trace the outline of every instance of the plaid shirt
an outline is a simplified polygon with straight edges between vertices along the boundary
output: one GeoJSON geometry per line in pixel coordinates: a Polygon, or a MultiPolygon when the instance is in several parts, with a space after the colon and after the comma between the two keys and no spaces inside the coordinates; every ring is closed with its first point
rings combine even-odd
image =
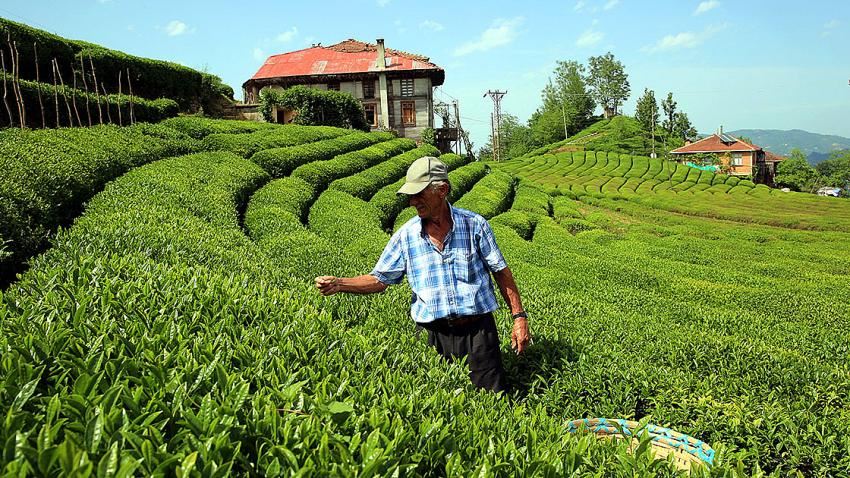
{"type": "Polygon", "coordinates": [[[414,217],[402,226],[391,238],[371,273],[381,282],[387,284],[399,284],[406,273],[413,293],[411,315],[417,323],[427,323],[441,318],[481,314],[493,311],[498,308],[490,275],[507,267],[507,263],[497,245],[492,230],[484,218],[470,211],[449,205],[453,222],[452,227],[445,239],[444,249],[441,253],[431,241],[424,229],[420,217],[414,217]]]}

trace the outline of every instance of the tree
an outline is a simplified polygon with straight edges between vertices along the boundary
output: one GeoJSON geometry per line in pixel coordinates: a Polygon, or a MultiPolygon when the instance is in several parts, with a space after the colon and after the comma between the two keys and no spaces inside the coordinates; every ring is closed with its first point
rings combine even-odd
{"type": "MultiPolygon", "coordinates": [[[[527,126],[521,124],[516,116],[509,114],[503,114],[501,120],[500,134],[501,158],[506,159],[520,156],[533,149],[533,145],[531,142],[531,129],[527,126]]],[[[488,152],[492,157],[493,145],[493,139],[491,135],[489,142],[480,149],[479,154],[482,158],[488,152]]]]}
{"type": "Polygon", "coordinates": [[[850,151],[835,151],[830,154],[830,158],[817,164],[816,169],[819,174],[823,176],[826,184],[836,187],[846,187],[850,181],[850,151]]]}
{"type": "Polygon", "coordinates": [[[620,104],[628,98],[630,93],[630,85],[622,63],[615,59],[612,53],[608,52],[604,55],[589,58],[589,72],[586,80],[592,96],[603,109],[606,118],[616,115],[620,104]]]}
{"type": "Polygon", "coordinates": [[[690,122],[686,113],[682,112],[679,112],[674,115],[672,136],[673,135],[683,141],[691,141],[695,140],[697,136],[697,132],[690,122]]]}
{"type": "Polygon", "coordinates": [[[793,190],[812,193],[816,191],[822,183],[822,179],[820,175],[808,162],[804,154],[801,150],[794,148],[791,153],[791,156],[777,165],[777,172],[775,180],[779,186],[788,187],[793,190]]]}
{"type": "Polygon", "coordinates": [[[532,131],[532,140],[540,146],[558,141],[581,130],[587,125],[595,107],[593,99],[588,91],[584,76],[585,70],[584,66],[574,61],[558,61],[553,77],[541,92],[542,104],[529,120],[529,126],[532,131]]]}
{"type": "Polygon", "coordinates": [[[676,113],[677,103],[673,100],[673,96],[672,92],[668,92],[666,99],[662,101],[662,106],[665,118],[662,124],[662,126],[666,131],[668,135],[673,135],[676,121],[676,113]]]}
{"type": "Polygon", "coordinates": [[[638,100],[636,106],[635,118],[643,127],[647,131],[653,131],[654,127],[658,122],[659,117],[658,106],[654,94],[654,90],[644,89],[644,93],[638,100]]]}

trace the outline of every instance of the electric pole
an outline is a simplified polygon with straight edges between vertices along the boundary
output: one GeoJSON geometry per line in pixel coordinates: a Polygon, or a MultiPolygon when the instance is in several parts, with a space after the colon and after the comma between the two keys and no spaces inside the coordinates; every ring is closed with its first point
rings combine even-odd
{"type": "Polygon", "coordinates": [[[501,109],[500,104],[501,100],[507,93],[507,91],[489,90],[482,96],[490,96],[494,103],[494,111],[491,117],[493,156],[493,161],[499,161],[501,158],[501,139],[500,135],[501,123],[501,109]]]}

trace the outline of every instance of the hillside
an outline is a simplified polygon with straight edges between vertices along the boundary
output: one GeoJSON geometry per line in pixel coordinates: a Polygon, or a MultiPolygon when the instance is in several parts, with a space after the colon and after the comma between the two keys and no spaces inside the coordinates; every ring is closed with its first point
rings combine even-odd
{"type": "Polygon", "coordinates": [[[747,136],[756,144],[772,152],[785,156],[789,155],[792,149],[797,148],[804,152],[809,158],[810,163],[815,164],[827,158],[830,152],[837,150],[845,150],[850,149],[850,138],[840,136],[812,133],[798,129],[789,130],[742,129],[728,132],[734,136],[747,136]]]}
{"type": "Polygon", "coordinates": [[[650,436],[638,447],[568,432],[569,420],[596,417],[621,418],[669,427],[713,448],[689,476],[842,476],[848,473],[846,421],[850,390],[847,354],[850,206],[847,202],[778,191],[665,161],[607,151],[563,151],[491,164],[443,154],[453,186],[451,202],[487,217],[520,288],[535,340],[527,354],[518,357],[509,350],[510,313],[503,307],[496,312],[504,362],[513,390],[508,398],[473,389],[464,364],[443,362],[409,320],[410,290],[403,283],[380,294],[319,296],[312,283],[315,276],[368,274],[397,224],[410,216],[397,192],[409,163],[436,150],[384,133],[181,117],[153,125],[0,132],[6,182],[0,189],[2,230],[35,244],[52,235],[48,248],[0,294],[0,401],[7,412],[0,439],[9,446],[0,463],[8,474],[50,476],[100,475],[135,476],[679,476],[672,463],[652,457],[650,436]]]}

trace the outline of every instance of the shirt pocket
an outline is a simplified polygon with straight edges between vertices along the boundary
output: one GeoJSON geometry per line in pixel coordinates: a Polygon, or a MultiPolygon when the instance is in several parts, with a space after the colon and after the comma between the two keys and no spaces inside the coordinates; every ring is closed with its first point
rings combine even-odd
{"type": "Polygon", "coordinates": [[[470,284],[476,279],[476,274],[475,270],[477,257],[475,253],[468,253],[464,251],[458,251],[455,255],[454,265],[455,269],[455,274],[459,282],[470,284]]]}

